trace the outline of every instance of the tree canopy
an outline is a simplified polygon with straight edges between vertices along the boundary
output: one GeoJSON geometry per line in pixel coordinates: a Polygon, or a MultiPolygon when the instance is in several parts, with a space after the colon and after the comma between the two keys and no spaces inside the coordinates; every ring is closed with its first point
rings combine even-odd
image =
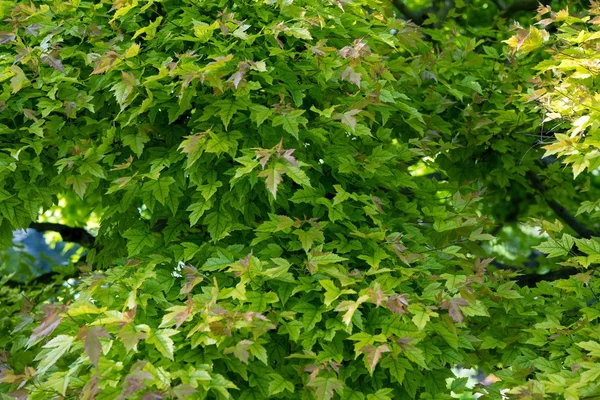
{"type": "Polygon", "coordinates": [[[600,5],[539,6],[537,13],[500,1],[455,1],[413,6],[402,1],[356,0],[60,0],[32,2],[9,0],[0,2],[0,276],[0,396],[4,399],[405,399],[450,399],[454,397],[594,399],[600,396],[600,286],[595,269],[600,261],[600,115],[598,85],[600,37],[600,5]],[[32,259],[21,259],[23,230],[43,233],[49,244],[67,257],[65,264],[47,256],[52,268],[35,268],[32,259]],[[484,377],[474,386],[452,373],[455,367],[480,369],[484,377]]]}

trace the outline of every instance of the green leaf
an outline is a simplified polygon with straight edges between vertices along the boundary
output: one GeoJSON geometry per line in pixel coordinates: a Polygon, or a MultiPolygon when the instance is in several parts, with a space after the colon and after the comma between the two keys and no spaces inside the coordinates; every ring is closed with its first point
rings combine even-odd
{"type": "Polygon", "coordinates": [[[376,366],[381,358],[382,354],[386,353],[391,351],[390,347],[386,344],[378,346],[368,345],[360,349],[361,352],[364,353],[364,359],[365,365],[372,376],[376,366]]]}
{"type": "Polygon", "coordinates": [[[308,257],[309,262],[316,264],[333,264],[348,260],[348,259],[337,255],[333,253],[329,252],[329,253],[320,253],[313,254],[309,252],[308,257]]]}
{"type": "Polygon", "coordinates": [[[257,104],[253,104],[249,107],[251,112],[251,120],[258,126],[262,125],[265,120],[269,118],[272,114],[272,110],[270,108],[257,104]]]}
{"type": "Polygon", "coordinates": [[[92,162],[89,160],[83,160],[81,166],[80,164],[79,171],[83,174],[88,174],[102,179],[106,179],[106,177],[104,171],[101,166],[96,163],[97,162],[92,162]]]}
{"type": "Polygon", "coordinates": [[[343,391],[340,397],[341,399],[342,400],[364,400],[365,398],[364,394],[360,391],[360,388],[353,388],[346,386],[343,391]]]}
{"type": "Polygon", "coordinates": [[[591,356],[596,357],[600,357],[600,343],[595,341],[587,341],[585,342],[581,342],[577,343],[577,346],[582,348],[590,353],[591,356]]]}
{"type": "Polygon", "coordinates": [[[346,326],[350,326],[353,317],[359,306],[366,301],[370,297],[366,296],[361,296],[355,301],[350,300],[341,302],[336,306],[335,311],[346,311],[342,318],[342,320],[346,326]]]}
{"type": "Polygon", "coordinates": [[[211,209],[212,205],[211,201],[207,199],[203,197],[188,206],[187,211],[192,211],[189,217],[190,221],[190,226],[195,226],[205,212],[211,209]]]}
{"type": "Polygon", "coordinates": [[[165,357],[171,360],[174,360],[174,342],[170,337],[175,335],[179,333],[179,331],[174,329],[160,329],[158,330],[152,330],[148,336],[146,342],[154,345],[159,352],[165,357]]]}
{"type": "Polygon", "coordinates": [[[392,356],[387,356],[387,358],[383,359],[381,363],[381,367],[387,369],[393,378],[398,384],[402,384],[407,369],[411,369],[410,365],[405,359],[401,358],[396,358],[392,356]]]}
{"type": "Polygon", "coordinates": [[[307,231],[301,229],[297,229],[292,232],[297,235],[301,243],[303,250],[308,253],[312,248],[315,241],[322,242],[325,240],[322,231],[312,228],[307,231]]]}
{"type": "Polygon", "coordinates": [[[310,188],[305,188],[303,189],[297,190],[294,194],[290,199],[291,202],[301,204],[301,203],[312,204],[316,204],[316,201],[323,196],[316,189],[310,188]]]}
{"type": "Polygon", "coordinates": [[[273,395],[281,393],[285,391],[292,393],[294,392],[294,385],[289,381],[284,379],[281,375],[274,373],[268,375],[272,379],[269,383],[269,396],[273,396],[273,395]]]}
{"type": "Polygon", "coordinates": [[[304,27],[297,25],[293,25],[284,31],[286,34],[300,39],[308,40],[312,40],[312,37],[308,29],[304,27]]]}
{"type": "Polygon", "coordinates": [[[306,174],[300,168],[290,165],[286,166],[286,176],[288,176],[296,183],[304,187],[311,187],[310,181],[306,174]]]}
{"type": "Polygon", "coordinates": [[[590,256],[600,256],[600,242],[595,239],[585,239],[573,238],[579,250],[585,253],[590,256]]]}
{"type": "Polygon", "coordinates": [[[565,233],[560,240],[556,240],[551,238],[547,241],[542,243],[534,248],[548,255],[549,258],[564,256],[568,255],[574,243],[573,237],[565,233]]]}
{"type": "Polygon", "coordinates": [[[275,127],[281,126],[287,132],[291,134],[297,139],[299,139],[299,124],[304,124],[309,121],[301,115],[306,111],[302,110],[294,110],[290,112],[280,115],[274,116],[272,126],[275,127]]]}
{"type": "Polygon", "coordinates": [[[89,183],[93,182],[93,180],[87,176],[81,175],[71,175],[66,178],[66,185],[72,185],[75,192],[82,200],[87,190],[87,188],[89,183]]]}
{"type": "Polygon", "coordinates": [[[394,398],[389,396],[392,396],[393,390],[388,388],[384,388],[379,390],[373,394],[368,394],[367,396],[367,400],[391,400],[394,398]]]}
{"type": "Polygon", "coordinates": [[[416,305],[411,305],[407,308],[413,315],[412,320],[419,330],[423,330],[429,321],[432,316],[437,316],[438,314],[429,310],[427,310],[420,306],[416,305]]]}
{"type": "Polygon", "coordinates": [[[128,240],[127,244],[128,254],[131,257],[141,253],[144,248],[154,246],[154,238],[151,232],[145,227],[143,228],[133,228],[124,233],[123,236],[128,240]]]}
{"type": "Polygon", "coordinates": [[[171,177],[166,177],[147,182],[144,186],[144,190],[151,192],[155,199],[159,201],[162,205],[166,205],[166,203],[169,198],[169,194],[170,186],[174,184],[175,180],[171,177]]]}
{"type": "Polygon", "coordinates": [[[229,235],[229,231],[231,230],[232,226],[232,219],[229,213],[223,210],[224,209],[220,209],[209,214],[204,218],[203,223],[205,224],[213,242],[215,242],[229,235]]]}
{"type": "Polygon", "coordinates": [[[0,202],[0,214],[5,218],[16,228],[19,224],[17,223],[16,206],[17,208],[20,204],[19,200],[13,197],[8,197],[1,201],[0,202]]]}
{"type": "Polygon", "coordinates": [[[146,135],[141,134],[128,134],[123,136],[122,139],[123,144],[129,147],[135,153],[138,158],[142,155],[144,148],[144,144],[149,142],[150,138],[146,135]]]}
{"type": "Polygon", "coordinates": [[[272,233],[281,231],[288,232],[295,222],[290,218],[284,215],[280,215],[270,214],[269,216],[270,220],[261,224],[256,230],[258,232],[268,232],[272,233]]]}
{"type": "Polygon", "coordinates": [[[231,99],[229,100],[220,100],[213,103],[213,107],[214,106],[218,108],[217,114],[221,117],[222,123],[227,131],[229,124],[231,120],[240,109],[245,109],[245,107],[240,105],[235,99],[231,99]]]}
{"type": "Polygon", "coordinates": [[[581,382],[585,383],[592,382],[596,382],[598,378],[599,376],[600,378],[600,364],[598,363],[593,363],[590,368],[581,374],[581,382]]]}
{"type": "Polygon", "coordinates": [[[35,360],[41,360],[39,363],[36,371],[38,375],[42,375],[55,365],[58,360],[70,349],[74,339],[72,336],[62,334],[57,336],[44,345],[43,348],[49,350],[39,353],[35,360]]]}
{"type": "Polygon", "coordinates": [[[329,377],[317,377],[306,385],[310,387],[314,390],[314,395],[316,400],[329,400],[333,398],[335,392],[340,393],[344,387],[343,382],[335,378],[329,377]]]}
{"type": "Polygon", "coordinates": [[[309,303],[300,303],[293,308],[294,311],[299,312],[303,314],[302,321],[305,331],[310,331],[314,328],[316,324],[322,320],[322,311],[317,307],[309,303]]]}
{"type": "Polygon", "coordinates": [[[202,133],[198,133],[193,135],[187,136],[185,138],[181,143],[178,148],[181,152],[187,154],[187,162],[186,169],[188,169],[197,162],[203,153],[205,145],[207,139],[206,132],[202,133]]]}
{"type": "Polygon", "coordinates": [[[12,95],[18,92],[24,87],[30,85],[30,82],[21,68],[16,65],[12,65],[9,70],[15,75],[11,79],[10,84],[12,95]]]}
{"type": "Polygon", "coordinates": [[[202,271],[216,271],[224,269],[233,263],[234,261],[233,259],[227,256],[221,251],[217,249],[217,257],[210,258],[206,261],[202,267],[202,271]]]}

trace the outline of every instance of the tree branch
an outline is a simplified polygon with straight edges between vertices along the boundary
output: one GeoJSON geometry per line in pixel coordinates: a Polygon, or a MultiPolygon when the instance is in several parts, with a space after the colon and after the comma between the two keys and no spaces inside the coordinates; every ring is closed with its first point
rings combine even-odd
{"type": "Polygon", "coordinates": [[[95,237],[91,235],[88,231],[83,228],[66,226],[61,224],[53,223],[35,222],[29,225],[29,228],[42,232],[49,231],[57,232],[62,236],[63,241],[76,243],[84,247],[89,248],[93,247],[95,241],[95,237]]]}
{"type": "MultiPolygon", "coordinates": [[[[85,272],[83,268],[77,268],[70,273],[66,274],[59,272],[53,270],[43,274],[24,282],[9,280],[3,285],[13,288],[17,288],[25,286],[37,285],[38,284],[49,285],[53,283],[57,277],[61,278],[60,284],[69,279],[74,278],[78,278],[84,274],[85,272]]],[[[84,265],[86,262],[86,253],[79,258],[76,264],[79,265],[84,265]]]]}
{"type": "Polygon", "coordinates": [[[533,188],[537,190],[542,196],[549,206],[561,220],[569,226],[583,238],[590,238],[593,236],[598,236],[598,234],[584,225],[563,206],[555,200],[551,199],[546,196],[546,189],[542,181],[536,174],[531,171],[527,171],[527,176],[533,188]]]}
{"type": "MultiPolygon", "coordinates": [[[[523,268],[505,264],[496,260],[494,260],[490,263],[499,269],[523,274],[514,279],[519,286],[535,287],[539,282],[546,281],[552,281],[562,279],[567,279],[571,276],[581,272],[575,268],[569,268],[563,267],[557,270],[549,272],[545,274],[525,274],[523,268]]],[[[525,265],[527,267],[534,267],[533,263],[537,266],[537,261],[535,261],[536,253],[541,254],[541,253],[534,251],[530,255],[525,265]]]]}

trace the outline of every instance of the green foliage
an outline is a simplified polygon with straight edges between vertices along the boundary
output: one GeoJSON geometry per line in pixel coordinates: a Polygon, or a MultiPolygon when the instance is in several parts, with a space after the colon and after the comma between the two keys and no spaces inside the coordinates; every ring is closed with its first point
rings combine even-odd
{"type": "MultiPolygon", "coordinates": [[[[595,34],[574,29],[588,17],[553,16],[566,24],[558,39],[538,27],[521,30],[506,43],[520,53],[503,55],[505,33],[492,27],[469,30],[451,15],[441,28],[419,27],[391,16],[387,5],[375,0],[335,1],[174,0],[95,2],[58,0],[50,2],[2,1],[0,151],[0,244],[9,247],[12,231],[29,225],[66,198],[65,214],[74,203],[101,220],[94,246],[88,251],[76,286],[60,285],[60,273],[51,284],[1,287],[0,342],[4,349],[0,391],[5,397],[106,399],[127,398],[446,399],[465,390],[465,379],[453,379],[452,366],[480,368],[489,376],[472,391],[499,400],[503,390],[518,398],[597,396],[600,392],[598,281],[594,274],[600,247],[572,213],[596,213],[599,182],[583,168],[573,176],[554,163],[542,164],[538,136],[543,124],[539,106],[528,97],[547,74],[536,65],[547,42],[566,40],[591,63],[595,34]],[[534,247],[549,258],[538,257],[537,272],[577,272],[548,282],[518,266],[534,247]],[[535,57],[534,63],[521,63],[519,57],[535,57]]],[[[581,140],[587,171],[595,170],[593,136],[582,135],[593,119],[594,76],[580,77],[581,65],[554,76],[565,86],[580,78],[588,98],[571,111],[549,109],[571,123],[562,136],[581,140]]],[[[557,95],[548,90],[542,106],[557,107],[557,95]]],[[[552,70],[565,60],[542,61],[552,70]]],[[[588,231],[600,225],[592,218],[588,231]]]]}

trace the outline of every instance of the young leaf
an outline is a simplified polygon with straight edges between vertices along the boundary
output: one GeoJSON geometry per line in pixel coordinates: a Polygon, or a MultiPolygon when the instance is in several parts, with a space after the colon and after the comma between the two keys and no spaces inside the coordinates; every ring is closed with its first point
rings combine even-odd
{"type": "Polygon", "coordinates": [[[376,366],[381,358],[383,354],[391,351],[388,345],[384,344],[379,346],[368,345],[361,348],[359,352],[364,353],[364,358],[365,364],[370,374],[372,375],[374,371],[376,366]]]}
{"type": "Polygon", "coordinates": [[[287,170],[285,166],[281,164],[274,164],[273,166],[263,171],[262,170],[258,177],[264,177],[266,186],[269,191],[273,196],[274,199],[276,199],[277,189],[283,178],[282,177],[287,170]]]}
{"type": "Polygon", "coordinates": [[[171,337],[179,333],[179,331],[174,329],[160,329],[158,330],[152,330],[145,341],[150,344],[153,344],[160,353],[167,358],[174,361],[174,343],[171,337]]]}
{"type": "Polygon", "coordinates": [[[100,338],[110,338],[110,335],[106,329],[102,327],[98,326],[94,326],[90,327],[84,325],[80,330],[77,337],[79,339],[85,338],[84,343],[84,347],[85,351],[93,365],[97,366],[98,364],[101,353],[101,347],[100,338]]]}
{"type": "Polygon", "coordinates": [[[38,375],[43,375],[49,369],[54,366],[59,359],[70,349],[74,339],[72,336],[62,334],[57,336],[44,345],[43,348],[48,350],[39,354],[36,358],[37,360],[41,360],[37,368],[38,375]]]}

